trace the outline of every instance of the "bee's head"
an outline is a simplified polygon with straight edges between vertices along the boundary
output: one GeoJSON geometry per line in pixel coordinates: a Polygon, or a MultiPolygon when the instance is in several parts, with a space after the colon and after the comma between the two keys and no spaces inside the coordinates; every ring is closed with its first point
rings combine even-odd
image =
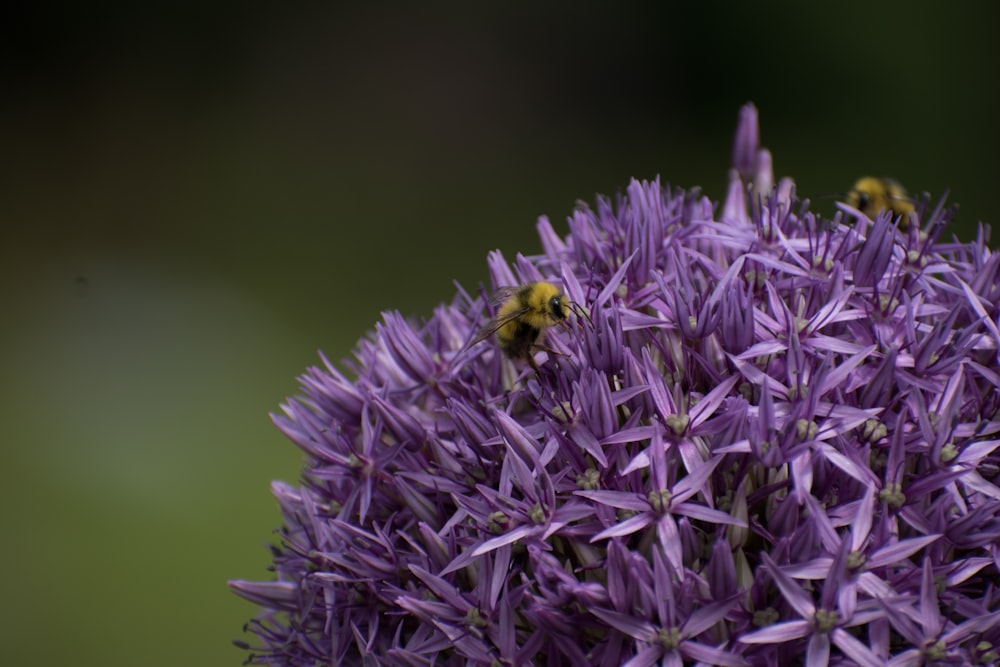
{"type": "Polygon", "coordinates": [[[538,319],[538,323],[533,325],[537,328],[542,328],[563,322],[568,316],[570,302],[557,286],[548,282],[538,282],[530,285],[527,289],[527,305],[538,319]]]}
{"type": "Polygon", "coordinates": [[[851,192],[851,199],[849,203],[859,210],[863,211],[867,210],[871,203],[871,196],[868,192],[858,191],[856,190],[851,192]]]}
{"type": "Polygon", "coordinates": [[[547,306],[550,316],[556,321],[560,321],[565,320],[569,313],[569,309],[564,295],[558,294],[549,299],[547,306]]]}
{"type": "Polygon", "coordinates": [[[858,180],[848,194],[848,204],[867,214],[872,215],[884,206],[886,188],[882,180],[874,177],[865,177],[858,180]]]}

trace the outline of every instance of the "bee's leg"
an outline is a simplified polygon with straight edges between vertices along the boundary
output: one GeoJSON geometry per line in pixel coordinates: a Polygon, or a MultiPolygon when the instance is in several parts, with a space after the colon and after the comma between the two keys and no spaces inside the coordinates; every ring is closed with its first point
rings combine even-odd
{"type": "Polygon", "coordinates": [[[533,356],[531,348],[529,350],[526,358],[529,364],[537,375],[539,372],[539,367],[533,356]]]}
{"type": "Polygon", "coordinates": [[[534,353],[538,351],[542,351],[549,354],[551,363],[553,364],[555,368],[558,368],[558,362],[555,358],[559,356],[568,358],[571,355],[557,351],[543,344],[536,343],[531,346],[528,357],[530,363],[536,373],[540,375],[539,365],[534,361],[534,353]]]}
{"type": "Polygon", "coordinates": [[[557,351],[543,344],[539,343],[532,344],[532,349],[546,352],[552,355],[555,355],[567,357],[571,356],[571,355],[557,351]]]}

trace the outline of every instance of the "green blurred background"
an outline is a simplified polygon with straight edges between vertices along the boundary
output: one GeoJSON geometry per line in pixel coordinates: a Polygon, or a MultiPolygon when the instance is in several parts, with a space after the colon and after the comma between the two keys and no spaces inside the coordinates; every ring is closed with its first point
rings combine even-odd
{"type": "Polygon", "coordinates": [[[992,218],[998,148],[998,11],[993,3],[839,3],[799,10],[798,3],[671,6],[665,3],[483,3],[347,5],[166,1],[149,3],[14,4],[2,20],[0,116],[2,247],[2,558],[0,661],[13,665],[238,665],[246,655],[229,644],[256,610],[227,591],[227,578],[268,578],[266,544],[280,520],[268,481],[297,478],[301,457],[267,420],[320,349],[341,359],[387,308],[421,316],[454,294],[452,279],[472,287],[485,279],[488,250],[538,252],[534,219],[548,213],[561,231],[575,201],[619,190],[634,176],[699,187],[716,200],[723,194],[737,108],[753,99],[779,175],[791,175],[824,212],[860,174],[893,175],[915,191],[950,192],[962,204],[960,237],[992,218]]]}

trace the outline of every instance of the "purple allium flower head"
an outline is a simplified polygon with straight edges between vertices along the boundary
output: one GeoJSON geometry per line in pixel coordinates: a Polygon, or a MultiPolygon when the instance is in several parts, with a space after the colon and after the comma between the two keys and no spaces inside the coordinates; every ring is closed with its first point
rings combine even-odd
{"type": "Polygon", "coordinates": [[[544,254],[508,261],[497,252],[487,260],[494,287],[544,280],[559,284],[575,308],[566,325],[552,328],[537,355],[538,371],[505,357],[492,341],[469,344],[493,313],[486,294],[462,291],[425,321],[411,321],[389,312],[340,370],[328,362],[303,374],[301,396],[289,400],[275,422],[308,459],[300,487],[273,484],[285,520],[274,553],[275,582],[230,582],[235,592],[263,608],[250,626],[249,663],[277,665],[593,665],[994,664],[1000,631],[1000,256],[989,249],[984,226],[973,243],[941,240],[954,210],[922,199],[906,232],[885,212],[872,220],[844,204],[831,221],[811,213],[789,179],[774,180],[770,153],[760,147],[756,109],[741,111],[728,192],[720,206],[695,192],[635,180],[615,199],[576,209],[563,238],[544,217],[538,224],[544,254]]]}

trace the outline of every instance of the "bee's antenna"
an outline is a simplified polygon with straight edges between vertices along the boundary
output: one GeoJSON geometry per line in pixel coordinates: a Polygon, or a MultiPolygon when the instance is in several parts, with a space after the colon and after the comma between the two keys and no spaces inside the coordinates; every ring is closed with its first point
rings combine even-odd
{"type": "Polygon", "coordinates": [[[577,302],[569,302],[568,307],[575,313],[579,316],[581,316],[586,319],[591,326],[593,326],[593,322],[589,314],[588,310],[577,302]]]}
{"type": "Polygon", "coordinates": [[[811,199],[821,200],[830,199],[844,199],[848,196],[849,192],[836,192],[834,193],[826,193],[813,196],[811,199]]]}

